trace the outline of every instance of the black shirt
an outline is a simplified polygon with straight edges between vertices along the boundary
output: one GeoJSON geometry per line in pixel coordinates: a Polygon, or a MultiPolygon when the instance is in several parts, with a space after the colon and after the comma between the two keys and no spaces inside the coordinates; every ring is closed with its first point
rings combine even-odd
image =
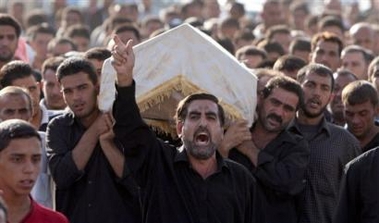
{"type": "Polygon", "coordinates": [[[232,223],[250,223],[254,222],[256,185],[254,179],[245,167],[232,161],[224,159],[217,154],[217,171],[204,180],[190,165],[185,148],[178,149],[157,139],[148,127],[142,120],[134,98],[135,86],[131,87],[117,88],[118,94],[113,109],[116,122],[114,129],[116,136],[123,144],[126,152],[127,165],[144,192],[143,201],[143,222],[156,223],[201,223],[232,223]]]}
{"type": "Polygon", "coordinates": [[[379,148],[377,147],[366,152],[356,158],[346,165],[346,171],[341,186],[341,192],[335,220],[334,223],[375,223],[379,222],[379,192],[378,194],[379,186],[379,148]]]}
{"type": "Polygon", "coordinates": [[[242,164],[248,168],[255,177],[262,192],[262,197],[266,206],[263,210],[266,222],[271,223],[275,222],[288,223],[293,223],[298,221],[300,213],[297,203],[298,196],[302,193],[305,187],[305,174],[309,159],[309,151],[307,142],[303,137],[290,133],[285,129],[263,149],[259,152],[257,167],[252,164],[248,158],[236,149],[232,149],[229,154],[229,158],[242,164]]]}
{"type": "Polygon", "coordinates": [[[138,199],[138,187],[130,176],[125,164],[122,178],[118,178],[115,174],[111,166],[100,147],[98,142],[84,170],[79,172],[73,160],[72,151],[86,130],[74,117],[73,113],[66,113],[50,121],[47,130],[47,142],[48,152],[50,157],[49,164],[52,176],[56,184],[56,209],[66,215],[72,223],[102,223],[106,222],[115,223],[141,222],[138,199]]]}

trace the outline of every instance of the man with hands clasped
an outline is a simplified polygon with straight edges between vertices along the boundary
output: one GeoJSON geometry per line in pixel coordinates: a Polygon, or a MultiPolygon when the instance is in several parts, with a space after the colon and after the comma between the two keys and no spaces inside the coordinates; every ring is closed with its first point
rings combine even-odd
{"type": "Polygon", "coordinates": [[[138,195],[138,187],[130,177],[125,164],[124,150],[114,138],[112,127],[114,123],[111,113],[103,113],[98,109],[97,96],[99,92],[99,83],[97,74],[93,66],[89,61],[79,58],[68,58],[58,67],[57,76],[65,101],[70,111],[52,120],[49,124],[47,130],[47,143],[49,154],[49,166],[56,185],[56,209],[65,214],[72,223],[123,222],[140,222],[138,195]]]}

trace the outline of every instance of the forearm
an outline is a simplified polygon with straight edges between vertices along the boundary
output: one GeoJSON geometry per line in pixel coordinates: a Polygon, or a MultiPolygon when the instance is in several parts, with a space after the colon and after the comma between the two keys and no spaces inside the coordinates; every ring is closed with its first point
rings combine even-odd
{"type": "Polygon", "coordinates": [[[112,168],[114,172],[118,178],[122,178],[123,177],[123,173],[125,160],[124,154],[122,154],[113,141],[114,140],[101,140],[100,143],[101,143],[101,147],[112,168]]]}
{"type": "Polygon", "coordinates": [[[82,136],[78,143],[74,148],[72,151],[72,157],[75,164],[78,170],[83,170],[87,164],[88,160],[89,160],[96,145],[98,141],[98,137],[96,133],[91,129],[88,129],[82,136]]]}

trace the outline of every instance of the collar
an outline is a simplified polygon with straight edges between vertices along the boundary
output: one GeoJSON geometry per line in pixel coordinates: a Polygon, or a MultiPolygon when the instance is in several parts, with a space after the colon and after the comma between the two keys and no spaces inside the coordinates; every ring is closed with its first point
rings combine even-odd
{"type": "MultiPolygon", "coordinates": [[[[324,116],[321,121],[318,125],[318,129],[317,132],[320,133],[325,132],[330,138],[331,134],[331,131],[327,121],[326,120],[324,116]]],[[[300,125],[297,118],[295,118],[289,125],[287,129],[292,132],[296,132],[298,134],[302,135],[299,125],[300,125]]]]}
{"type": "Polygon", "coordinates": [[[47,124],[49,121],[49,114],[47,108],[45,106],[41,106],[40,104],[39,108],[40,107],[42,114],[42,116],[40,126],[44,124],[47,124]]]}

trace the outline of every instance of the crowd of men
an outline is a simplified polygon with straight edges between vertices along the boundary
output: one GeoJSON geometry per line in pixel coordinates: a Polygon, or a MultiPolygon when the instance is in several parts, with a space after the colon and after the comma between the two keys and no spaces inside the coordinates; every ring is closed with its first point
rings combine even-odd
{"type": "Polygon", "coordinates": [[[378,96],[379,84],[379,4],[372,0],[370,10],[360,12],[357,1],[345,7],[339,0],[325,0],[323,11],[318,14],[312,13],[306,0],[266,0],[257,18],[252,18],[247,15],[243,4],[230,0],[223,6],[216,0],[192,0],[156,10],[152,1],[118,3],[112,0],[104,0],[102,7],[92,3],[86,8],[77,8],[55,0],[51,14],[37,9],[26,11],[23,1],[11,1],[0,17],[0,222],[57,222],[90,223],[163,222],[314,223],[379,222],[379,151],[378,96]],[[258,78],[256,119],[252,126],[247,126],[247,120],[236,120],[226,126],[226,115],[217,97],[209,93],[199,93],[188,95],[174,108],[177,134],[182,144],[177,147],[159,138],[141,116],[135,98],[135,84],[133,70],[135,62],[133,47],[183,23],[188,23],[210,36],[258,78]],[[116,96],[112,111],[100,112],[97,100],[103,62],[112,56],[112,67],[117,73],[115,82],[116,96]]]}

